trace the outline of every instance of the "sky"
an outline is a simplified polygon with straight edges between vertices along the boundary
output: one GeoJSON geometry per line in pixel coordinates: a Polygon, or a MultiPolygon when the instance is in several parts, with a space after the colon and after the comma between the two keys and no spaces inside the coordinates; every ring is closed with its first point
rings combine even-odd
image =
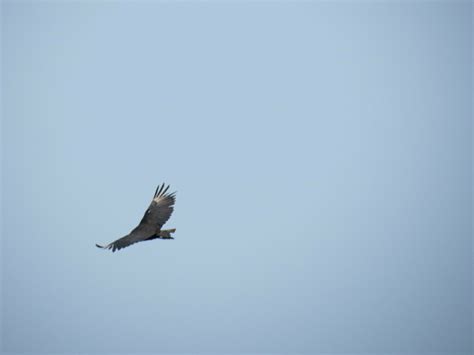
{"type": "Polygon", "coordinates": [[[1,349],[7,353],[343,353],[471,353],[473,349],[472,312],[472,65],[472,6],[470,2],[409,2],[169,1],[2,1],[2,236],[1,349]],[[176,228],[175,239],[140,243],[116,253],[97,249],[94,243],[105,244],[127,234],[139,222],[158,184],[166,181],[177,194],[176,210],[165,227],[176,228]]]}

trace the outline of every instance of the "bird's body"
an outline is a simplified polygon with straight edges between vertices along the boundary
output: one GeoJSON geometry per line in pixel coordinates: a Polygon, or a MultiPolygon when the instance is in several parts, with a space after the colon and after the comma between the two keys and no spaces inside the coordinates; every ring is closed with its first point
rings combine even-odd
{"type": "Polygon", "coordinates": [[[170,217],[174,209],[175,197],[175,193],[166,194],[169,188],[168,185],[165,189],[163,184],[157,187],[153,198],[150,204],[138,226],[132,230],[129,234],[107,245],[103,246],[96,244],[97,247],[105,249],[109,249],[114,252],[138,242],[156,239],[174,239],[171,235],[176,229],[163,230],[162,227],[170,217]]]}

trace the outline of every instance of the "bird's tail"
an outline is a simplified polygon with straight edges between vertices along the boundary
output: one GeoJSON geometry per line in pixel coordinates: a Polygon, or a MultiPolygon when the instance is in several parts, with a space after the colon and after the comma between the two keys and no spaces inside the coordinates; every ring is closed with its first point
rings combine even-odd
{"type": "Polygon", "coordinates": [[[170,235],[176,231],[175,227],[174,229],[162,230],[161,230],[159,234],[160,238],[165,239],[175,239],[170,235]]]}

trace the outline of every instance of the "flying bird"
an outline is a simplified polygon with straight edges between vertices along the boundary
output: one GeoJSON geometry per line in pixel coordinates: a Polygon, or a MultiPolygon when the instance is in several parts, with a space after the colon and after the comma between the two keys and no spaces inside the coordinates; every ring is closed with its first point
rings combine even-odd
{"type": "Polygon", "coordinates": [[[176,192],[168,193],[169,185],[165,188],[164,182],[161,186],[158,185],[152,200],[142,219],[137,227],[132,230],[129,234],[107,245],[103,246],[96,244],[97,247],[111,250],[114,252],[138,242],[156,239],[175,239],[170,235],[176,231],[176,229],[161,230],[162,226],[168,221],[174,209],[175,197],[176,192]]]}

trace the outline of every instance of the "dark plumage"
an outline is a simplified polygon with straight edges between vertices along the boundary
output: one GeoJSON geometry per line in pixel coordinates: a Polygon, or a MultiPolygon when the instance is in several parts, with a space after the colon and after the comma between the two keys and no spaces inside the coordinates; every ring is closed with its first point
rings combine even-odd
{"type": "Polygon", "coordinates": [[[164,182],[162,185],[157,187],[151,203],[144,215],[138,226],[132,230],[129,234],[107,245],[103,246],[96,244],[97,247],[105,249],[110,249],[114,252],[138,242],[156,239],[175,239],[170,235],[176,231],[176,229],[161,230],[162,226],[168,221],[174,209],[175,197],[176,192],[168,193],[169,185],[165,188],[164,182]]]}

